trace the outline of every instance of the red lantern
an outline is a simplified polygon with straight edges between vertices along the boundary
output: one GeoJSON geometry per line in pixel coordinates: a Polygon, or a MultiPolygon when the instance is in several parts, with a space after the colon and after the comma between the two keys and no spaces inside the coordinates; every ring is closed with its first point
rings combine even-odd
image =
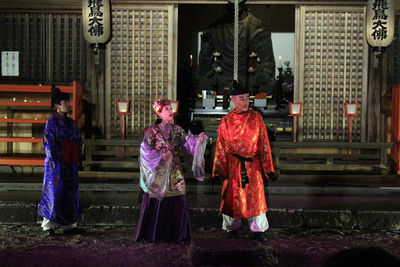
{"type": "Polygon", "coordinates": [[[289,102],[289,107],[290,115],[288,115],[293,117],[293,141],[296,142],[297,130],[297,121],[296,117],[297,117],[301,116],[302,110],[302,102],[298,102],[294,103],[289,102]]]}

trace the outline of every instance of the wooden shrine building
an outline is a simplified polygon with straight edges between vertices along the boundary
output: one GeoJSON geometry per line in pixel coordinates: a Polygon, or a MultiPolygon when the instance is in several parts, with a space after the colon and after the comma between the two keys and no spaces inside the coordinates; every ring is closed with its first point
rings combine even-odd
{"type": "MultiPolygon", "coordinates": [[[[137,147],[144,127],[153,123],[155,118],[152,108],[153,99],[164,97],[181,101],[177,122],[189,128],[190,110],[195,108],[193,100],[202,88],[198,88],[194,74],[198,65],[200,33],[222,14],[229,1],[177,0],[111,0],[111,37],[105,48],[94,54],[93,50],[83,37],[81,1],[39,0],[1,0],[0,5],[0,51],[18,51],[19,75],[0,75],[0,138],[41,138],[42,125],[33,120],[46,120],[50,110],[30,108],[38,103],[48,101],[48,95],[38,87],[54,84],[69,87],[76,81],[82,85],[82,93],[76,101],[80,102],[82,130],[87,146],[86,155],[87,169],[97,169],[89,164],[97,161],[91,157],[114,156],[120,153],[106,147],[121,146],[121,116],[116,112],[118,100],[131,100],[130,111],[126,118],[126,145],[133,147],[124,152],[137,155],[137,147]],[[6,90],[5,85],[31,85],[31,90],[18,92],[6,90]],[[89,148],[96,144],[103,145],[103,151],[89,148]],[[19,106],[11,102],[28,103],[19,106]],[[15,119],[27,119],[19,122],[15,119]]],[[[373,150],[373,156],[363,157],[379,160],[378,165],[390,165],[386,157],[392,141],[392,87],[400,84],[400,0],[395,0],[395,38],[384,54],[377,56],[367,43],[365,29],[367,0],[248,0],[246,3],[255,16],[264,22],[272,33],[290,33],[293,38],[291,45],[293,49],[293,101],[303,103],[302,115],[297,122],[298,128],[297,138],[299,146],[284,143],[274,145],[277,162],[290,150],[297,148],[302,156],[313,154],[303,144],[309,142],[311,149],[321,148],[317,142],[324,142],[323,148],[334,156],[320,156],[328,167],[340,156],[354,158],[347,150],[360,151],[360,155],[369,150],[373,150]],[[349,140],[349,122],[345,116],[344,103],[358,103],[357,116],[353,119],[352,134],[353,146],[341,146],[349,140]]],[[[0,144],[0,154],[7,158],[21,155],[25,157],[38,156],[42,153],[40,144],[13,139],[4,139],[0,144]]],[[[276,67],[281,63],[275,60],[276,67]]],[[[345,167],[337,169],[346,171],[345,167]]]]}

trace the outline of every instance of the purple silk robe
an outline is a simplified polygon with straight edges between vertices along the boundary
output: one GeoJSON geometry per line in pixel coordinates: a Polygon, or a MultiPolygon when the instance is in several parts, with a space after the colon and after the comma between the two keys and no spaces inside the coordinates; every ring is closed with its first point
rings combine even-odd
{"type": "Polygon", "coordinates": [[[46,155],[44,169],[44,176],[42,192],[42,196],[37,213],[50,221],[63,225],[68,225],[77,222],[79,216],[81,212],[79,201],[78,170],[76,164],[65,164],[61,162],[62,156],[61,141],[72,141],[76,142],[81,152],[81,141],[80,130],[77,126],[74,120],[68,117],[62,117],[55,113],[51,115],[46,124],[43,135],[43,147],[46,155]]]}
{"type": "Polygon", "coordinates": [[[186,152],[186,156],[192,161],[192,169],[194,177],[198,180],[204,181],[204,153],[206,144],[206,140],[200,142],[198,136],[190,134],[186,134],[184,130],[178,125],[169,124],[170,130],[170,135],[165,137],[158,124],[144,128],[144,136],[140,150],[140,170],[141,174],[140,181],[140,185],[144,192],[149,194],[158,199],[174,196],[183,195],[186,193],[182,170],[181,169],[181,163],[177,152],[182,149],[186,152]],[[182,186],[176,187],[176,185],[181,182],[182,186]]]}
{"type": "Polygon", "coordinates": [[[141,211],[136,230],[135,237],[136,242],[143,240],[150,242],[166,241],[169,242],[190,244],[192,237],[186,197],[185,183],[181,168],[181,163],[177,152],[182,149],[192,162],[192,170],[195,178],[202,181],[204,178],[204,153],[206,144],[205,140],[200,142],[198,136],[192,135],[186,135],[184,131],[180,126],[168,124],[165,134],[157,124],[147,127],[144,131],[144,136],[140,151],[140,168],[141,172],[140,185],[144,192],[141,211]]]}

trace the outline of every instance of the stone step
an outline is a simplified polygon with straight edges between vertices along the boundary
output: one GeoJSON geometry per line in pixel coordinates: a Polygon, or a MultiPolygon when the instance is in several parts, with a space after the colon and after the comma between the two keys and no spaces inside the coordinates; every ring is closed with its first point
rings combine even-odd
{"type": "MultiPolygon", "coordinates": [[[[310,228],[376,230],[400,230],[400,210],[367,210],[335,209],[272,209],[267,212],[270,227],[275,228],[310,228]]],[[[140,204],[132,205],[92,205],[88,204],[83,206],[83,213],[79,221],[79,225],[136,225],[140,211],[140,204]]],[[[8,203],[2,202],[0,205],[0,224],[37,224],[41,222],[41,217],[36,215],[37,207],[38,203],[8,203]]],[[[221,216],[216,208],[202,208],[194,207],[189,209],[192,225],[197,226],[209,226],[220,227],[222,222],[221,216]]]]}
{"type": "MultiPolygon", "coordinates": [[[[293,183],[289,184],[271,183],[263,189],[267,194],[290,195],[347,195],[351,196],[358,195],[387,195],[400,194],[400,186],[382,186],[378,185],[374,186],[358,185],[318,185],[308,186],[305,184],[297,184],[293,183]]],[[[139,189],[137,182],[125,183],[96,182],[94,183],[80,183],[80,191],[118,191],[137,192],[139,189]]],[[[42,191],[42,182],[28,183],[20,182],[16,183],[10,182],[0,182],[0,191],[42,191]]],[[[200,183],[194,184],[187,181],[186,186],[187,193],[219,193],[222,187],[218,184],[206,184],[200,183]]]]}

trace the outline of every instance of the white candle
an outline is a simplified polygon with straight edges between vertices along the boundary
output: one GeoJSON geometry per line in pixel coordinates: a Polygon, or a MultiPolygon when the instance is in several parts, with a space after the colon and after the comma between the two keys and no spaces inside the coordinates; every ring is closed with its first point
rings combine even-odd
{"type": "Polygon", "coordinates": [[[190,67],[192,67],[192,61],[193,57],[191,53],[190,58],[190,67]]]}
{"type": "Polygon", "coordinates": [[[282,57],[280,56],[278,57],[279,61],[279,65],[278,65],[280,69],[282,66],[282,57]]]}

